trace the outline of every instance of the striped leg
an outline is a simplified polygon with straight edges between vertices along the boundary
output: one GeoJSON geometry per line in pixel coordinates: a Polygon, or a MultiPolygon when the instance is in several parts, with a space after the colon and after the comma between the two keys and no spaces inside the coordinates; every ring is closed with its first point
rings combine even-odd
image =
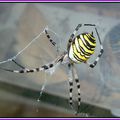
{"type": "Polygon", "coordinates": [[[78,77],[77,72],[74,66],[73,67],[73,72],[75,81],[77,85],[78,93],[78,107],[76,113],[77,114],[78,114],[80,106],[81,101],[80,90],[80,82],[78,77]]]}
{"type": "Polygon", "coordinates": [[[84,24],[84,26],[97,26],[94,24],[84,24]]]}
{"type": "Polygon", "coordinates": [[[72,70],[72,66],[69,62],[68,66],[69,74],[68,72],[69,78],[68,77],[69,83],[69,103],[73,110],[73,102],[72,98],[73,84],[73,79],[72,70]]]}
{"type": "Polygon", "coordinates": [[[56,46],[56,42],[53,41],[50,36],[47,29],[45,29],[45,33],[47,37],[50,42],[50,44],[51,42],[53,46],[56,46]]]}
{"type": "Polygon", "coordinates": [[[73,39],[80,27],[85,26],[95,26],[95,24],[78,24],[78,25],[75,29],[75,31],[71,34],[68,42],[70,42],[67,44],[70,44],[71,43],[73,39]]]}
{"type": "Polygon", "coordinates": [[[74,31],[70,36],[69,41],[69,43],[71,43],[73,39],[80,27],[85,26],[96,26],[93,24],[78,24],[74,31]]]}
{"type": "Polygon", "coordinates": [[[1,70],[12,72],[17,73],[30,73],[35,72],[44,71],[49,69],[55,66],[55,64],[54,63],[50,63],[52,64],[44,65],[41,67],[36,68],[32,69],[25,68],[20,70],[13,70],[5,68],[0,67],[1,70]]]}
{"type": "Polygon", "coordinates": [[[78,24],[78,25],[75,29],[73,33],[71,34],[68,42],[71,43],[74,37],[79,29],[82,25],[83,24],[78,24]]]}
{"type": "Polygon", "coordinates": [[[18,73],[29,73],[36,72],[49,70],[51,68],[56,67],[54,66],[62,62],[63,62],[64,54],[62,55],[57,57],[52,63],[44,65],[40,67],[32,69],[29,69],[22,66],[15,61],[13,59],[14,64],[15,63],[23,69],[19,70],[13,70],[5,68],[0,67],[0,69],[4,70],[5,71],[13,72],[18,73]]]}
{"type": "Polygon", "coordinates": [[[92,64],[90,63],[88,63],[91,68],[95,67],[96,65],[103,53],[104,52],[101,40],[98,32],[96,26],[95,28],[96,34],[97,34],[100,45],[100,52],[96,59],[92,64]]]}
{"type": "Polygon", "coordinates": [[[82,25],[83,24],[77,24],[79,25],[75,28],[74,32],[70,35],[70,37],[68,41],[67,49],[68,51],[74,38],[77,32],[82,25]]]}

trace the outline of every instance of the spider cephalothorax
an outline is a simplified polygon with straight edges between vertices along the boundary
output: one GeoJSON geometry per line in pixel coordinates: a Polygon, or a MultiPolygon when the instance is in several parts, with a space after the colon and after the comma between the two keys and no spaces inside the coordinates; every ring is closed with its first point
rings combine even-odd
{"type": "MultiPolygon", "coordinates": [[[[12,62],[13,62],[18,65],[21,69],[22,70],[12,70],[4,68],[0,68],[0,69],[4,69],[2,70],[18,73],[29,73],[34,72],[45,71],[49,70],[57,65],[64,64],[68,64],[68,68],[69,72],[68,71],[69,76],[68,77],[70,89],[69,87],[69,102],[72,108],[73,106],[72,96],[73,86],[73,81],[74,79],[77,85],[78,93],[78,107],[77,114],[79,109],[81,100],[80,93],[80,84],[76,69],[75,68],[74,64],[84,62],[82,63],[88,64],[92,68],[96,65],[99,59],[103,53],[103,48],[96,26],[93,24],[78,24],[78,25],[75,29],[75,30],[71,35],[68,41],[67,50],[62,53],[52,62],[48,64],[38,67],[39,68],[29,69],[24,67],[18,63],[13,59],[12,58],[12,62]],[[99,54],[93,63],[88,63],[88,61],[87,61],[94,52],[95,51],[96,43],[96,39],[93,35],[93,31],[92,33],[82,33],[76,36],[76,32],[78,31],[81,26],[93,26],[95,29],[100,45],[100,52],[99,54]]],[[[52,40],[49,34],[47,29],[45,29],[44,33],[45,33],[48,39],[53,46],[57,46],[56,42],[53,41],[55,40],[52,40]]]]}

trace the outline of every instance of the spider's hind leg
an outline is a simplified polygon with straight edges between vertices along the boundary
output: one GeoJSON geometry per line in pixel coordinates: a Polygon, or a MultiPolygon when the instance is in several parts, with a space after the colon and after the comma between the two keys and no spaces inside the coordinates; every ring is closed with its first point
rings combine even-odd
{"type": "Polygon", "coordinates": [[[68,75],[69,85],[69,103],[73,110],[73,99],[72,101],[73,97],[72,95],[73,87],[73,78],[71,65],[69,62],[68,67],[68,71],[69,69],[68,73],[69,77],[68,75]]]}
{"type": "Polygon", "coordinates": [[[78,107],[76,112],[76,116],[78,114],[80,107],[81,101],[80,88],[80,82],[78,77],[77,72],[74,66],[73,67],[73,72],[75,81],[77,85],[78,95],[78,107]]]}
{"type": "Polygon", "coordinates": [[[78,106],[75,114],[77,115],[79,111],[81,101],[80,90],[80,84],[79,80],[76,69],[75,70],[74,64],[69,63],[68,65],[69,71],[69,86],[70,84],[69,93],[69,97],[70,95],[69,101],[70,105],[72,108],[73,110],[73,102],[72,98],[73,98],[72,94],[73,88],[73,80],[74,78],[77,85],[78,95],[78,106]]]}

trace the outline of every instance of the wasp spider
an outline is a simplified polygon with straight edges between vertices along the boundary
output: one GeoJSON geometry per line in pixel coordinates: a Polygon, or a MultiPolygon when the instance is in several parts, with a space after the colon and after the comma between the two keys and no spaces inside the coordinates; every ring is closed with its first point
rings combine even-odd
{"type": "MultiPolygon", "coordinates": [[[[66,64],[68,65],[69,73],[69,79],[68,77],[69,83],[69,103],[72,108],[73,106],[72,96],[73,86],[73,81],[74,79],[77,85],[78,93],[78,105],[77,114],[80,107],[81,100],[80,93],[80,82],[74,64],[78,64],[82,62],[88,64],[92,69],[96,65],[99,59],[103,53],[103,48],[98,31],[97,30],[96,25],[92,24],[78,24],[78,25],[75,29],[75,30],[71,35],[68,41],[67,50],[65,51],[60,55],[52,62],[50,64],[46,64],[40,67],[32,69],[28,69],[24,67],[18,63],[14,60],[11,60],[20,67],[21,67],[21,70],[12,70],[4,68],[0,68],[6,71],[8,71],[18,73],[29,73],[34,72],[45,71],[49,70],[59,64],[66,64]],[[80,27],[82,27],[83,26],[93,26],[97,35],[100,45],[100,52],[99,54],[93,63],[88,63],[88,61],[87,61],[94,52],[95,51],[96,43],[96,39],[93,34],[93,32],[91,33],[82,33],[76,36],[76,34],[80,27]]],[[[56,42],[53,41],[50,36],[47,29],[44,30],[46,31],[44,31],[48,39],[53,46],[57,46],[56,42]]]]}

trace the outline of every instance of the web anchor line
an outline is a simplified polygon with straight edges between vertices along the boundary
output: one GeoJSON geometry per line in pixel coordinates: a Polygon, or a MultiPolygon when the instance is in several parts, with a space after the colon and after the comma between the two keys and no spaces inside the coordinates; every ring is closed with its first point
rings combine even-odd
{"type": "Polygon", "coordinates": [[[21,54],[34,42],[44,33],[45,35],[45,29],[49,30],[50,31],[58,37],[59,35],[49,28],[47,27],[49,26],[46,26],[43,31],[39,33],[36,37],[31,40],[31,42],[30,42],[20,51],[14,56],[6,60],[2,61],[0,61],[0,65],[8,62],[12,62],[21,54]]]}

